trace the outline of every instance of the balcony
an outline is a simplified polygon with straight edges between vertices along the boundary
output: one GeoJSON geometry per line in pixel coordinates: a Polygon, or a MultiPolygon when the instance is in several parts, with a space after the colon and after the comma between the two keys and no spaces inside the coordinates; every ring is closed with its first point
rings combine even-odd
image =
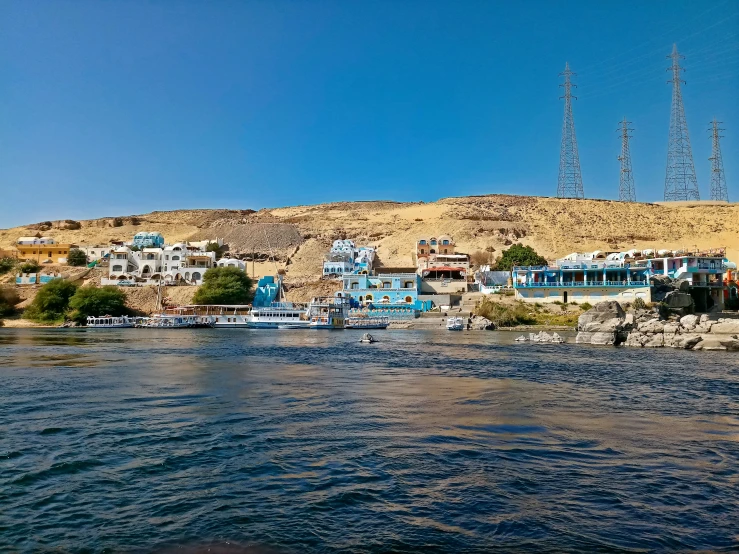
{"type": "Polygon", "coordinates": [[[577,281],[575,282],[541,282],[519,283],[514,283],[514,288],[564,288],[587,287],[617,287],[621,288],[642,287],[649,287],[649,281],[589,281],[587,282],[577,281]]]}

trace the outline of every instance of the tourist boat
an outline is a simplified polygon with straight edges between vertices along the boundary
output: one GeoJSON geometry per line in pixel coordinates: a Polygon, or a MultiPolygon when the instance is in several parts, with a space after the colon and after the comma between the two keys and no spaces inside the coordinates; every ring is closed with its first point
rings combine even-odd
{"type": "Polygon", "coordinates": [[[215,320],[214,316],[182,315],[176,315],[158,314],[148,318],[142,318],[136,322],[136,327],[143,328],[155,328],[159,329],[164,328],[168,329],[193,328],[208,328],[214,326],[215,320]]]}
{"type": "Polygon", "coordinates": [[[217,328],[244,328],[248,327],[248,317],[252,310],[251,306],[247,305],[189,305],[176,308],[171,308],[167,310],[167,314],[180,315],[185,315],[208,316],[213,318],[213,326],[217,328]]]}
{"type": "Polygon", "coordinates": [[[117,317],[106,315],[107,316],[95,317],[87,317],[86,327],[90,328],[130,328],[135,326],[135,320],[126,316],[121,316],[117,317]]]}
{"type": "Polygon", "coordinates": [[[332,297],[324,298],[313,298],[308,309],[309,323],[309,327],[313,329],[344,329],[349,308],[349,300],[342,298],[336,298],[332,297]]]}
{"type": "Polygon", "coordinates": [[[246,316],[247,327],[252,328],[265,329],[291,328],[289,329],[308,328],[310,324],[306,309],[303,305],[286,302],[272,302],[269,306],[257,308],[253,308],[250,313],[246,316]]]}
{"type": "Polygon", "coordinates": [[[459,317],[449,317],[447,320],[447,324],[446,326],[447,330],[460,331],[464,329],[464,322],[463,318],[459,317]]]}
{"type": "Polygon", "coordinates": [[[345,328],[350,329],[386,329],[389,325],[389,317],[354,316],[348,317],[345,322],[345,328]]]}

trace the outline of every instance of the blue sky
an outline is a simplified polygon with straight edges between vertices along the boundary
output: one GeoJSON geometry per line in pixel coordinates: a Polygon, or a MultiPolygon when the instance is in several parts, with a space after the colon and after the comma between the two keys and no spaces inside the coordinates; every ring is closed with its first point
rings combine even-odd
{"type": "Polygon", "coordinates": [[[731,200],[739,201],[739,1],[520,1],[233,1],[159,0],[95,1],[0,1],[0,228],[56,218],[85,218],[192,207],[254,208],[345,200],[381,199],[431,201],[445,196],[497,193],[556,195],[562,114],[558,74],[569,60],[578,88],[574,111],[586,197],[617,198],[620,142],[616,129],[623,115],[633,122],[632,158],[638,200],[661,200],[663,192],[671,93],[666,58],[674,41],[686,56],[684,98],[702,198],[708,198],[710,142],[707,127],[713,116],[724,122],[723,155],[731,200]]]}

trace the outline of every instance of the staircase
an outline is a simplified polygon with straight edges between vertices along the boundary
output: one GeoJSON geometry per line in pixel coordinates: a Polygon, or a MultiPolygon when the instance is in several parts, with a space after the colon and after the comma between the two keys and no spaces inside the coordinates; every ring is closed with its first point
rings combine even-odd
{"type": "Polygon", "coordinates": [[[467,292],[462,295],[460,306],[460,312],[454,314],[455,316],[468,317],[474,314],[477,303],[481,302],[485,295],[479,292],[467,292]]]}

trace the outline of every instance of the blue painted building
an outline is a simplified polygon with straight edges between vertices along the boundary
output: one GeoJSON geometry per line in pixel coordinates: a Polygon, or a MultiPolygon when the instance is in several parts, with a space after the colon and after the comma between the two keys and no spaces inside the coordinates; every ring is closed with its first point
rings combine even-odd
{"type": "Polygon", "coordinates": [[[342,291],[335,293],[338,296],[351,298],[353,308],[363,310],[370,315],[382,315],[394,318],[415,317],[421,312],[431,308],[431,302],[419,300],[418,296],[421,284],[420,276],[415,273],[390,273],[377,275],[357,274],[346,274],[342,276],[343,284],[342,291]]]}
{"type": "Polygon", "coordinates": [[[164,245],[164,238],[162,234],[158,232],[138,232],[134,237],[133,242],[133,246],[136,246],[140,248],[162,248],[164,245]]]}

